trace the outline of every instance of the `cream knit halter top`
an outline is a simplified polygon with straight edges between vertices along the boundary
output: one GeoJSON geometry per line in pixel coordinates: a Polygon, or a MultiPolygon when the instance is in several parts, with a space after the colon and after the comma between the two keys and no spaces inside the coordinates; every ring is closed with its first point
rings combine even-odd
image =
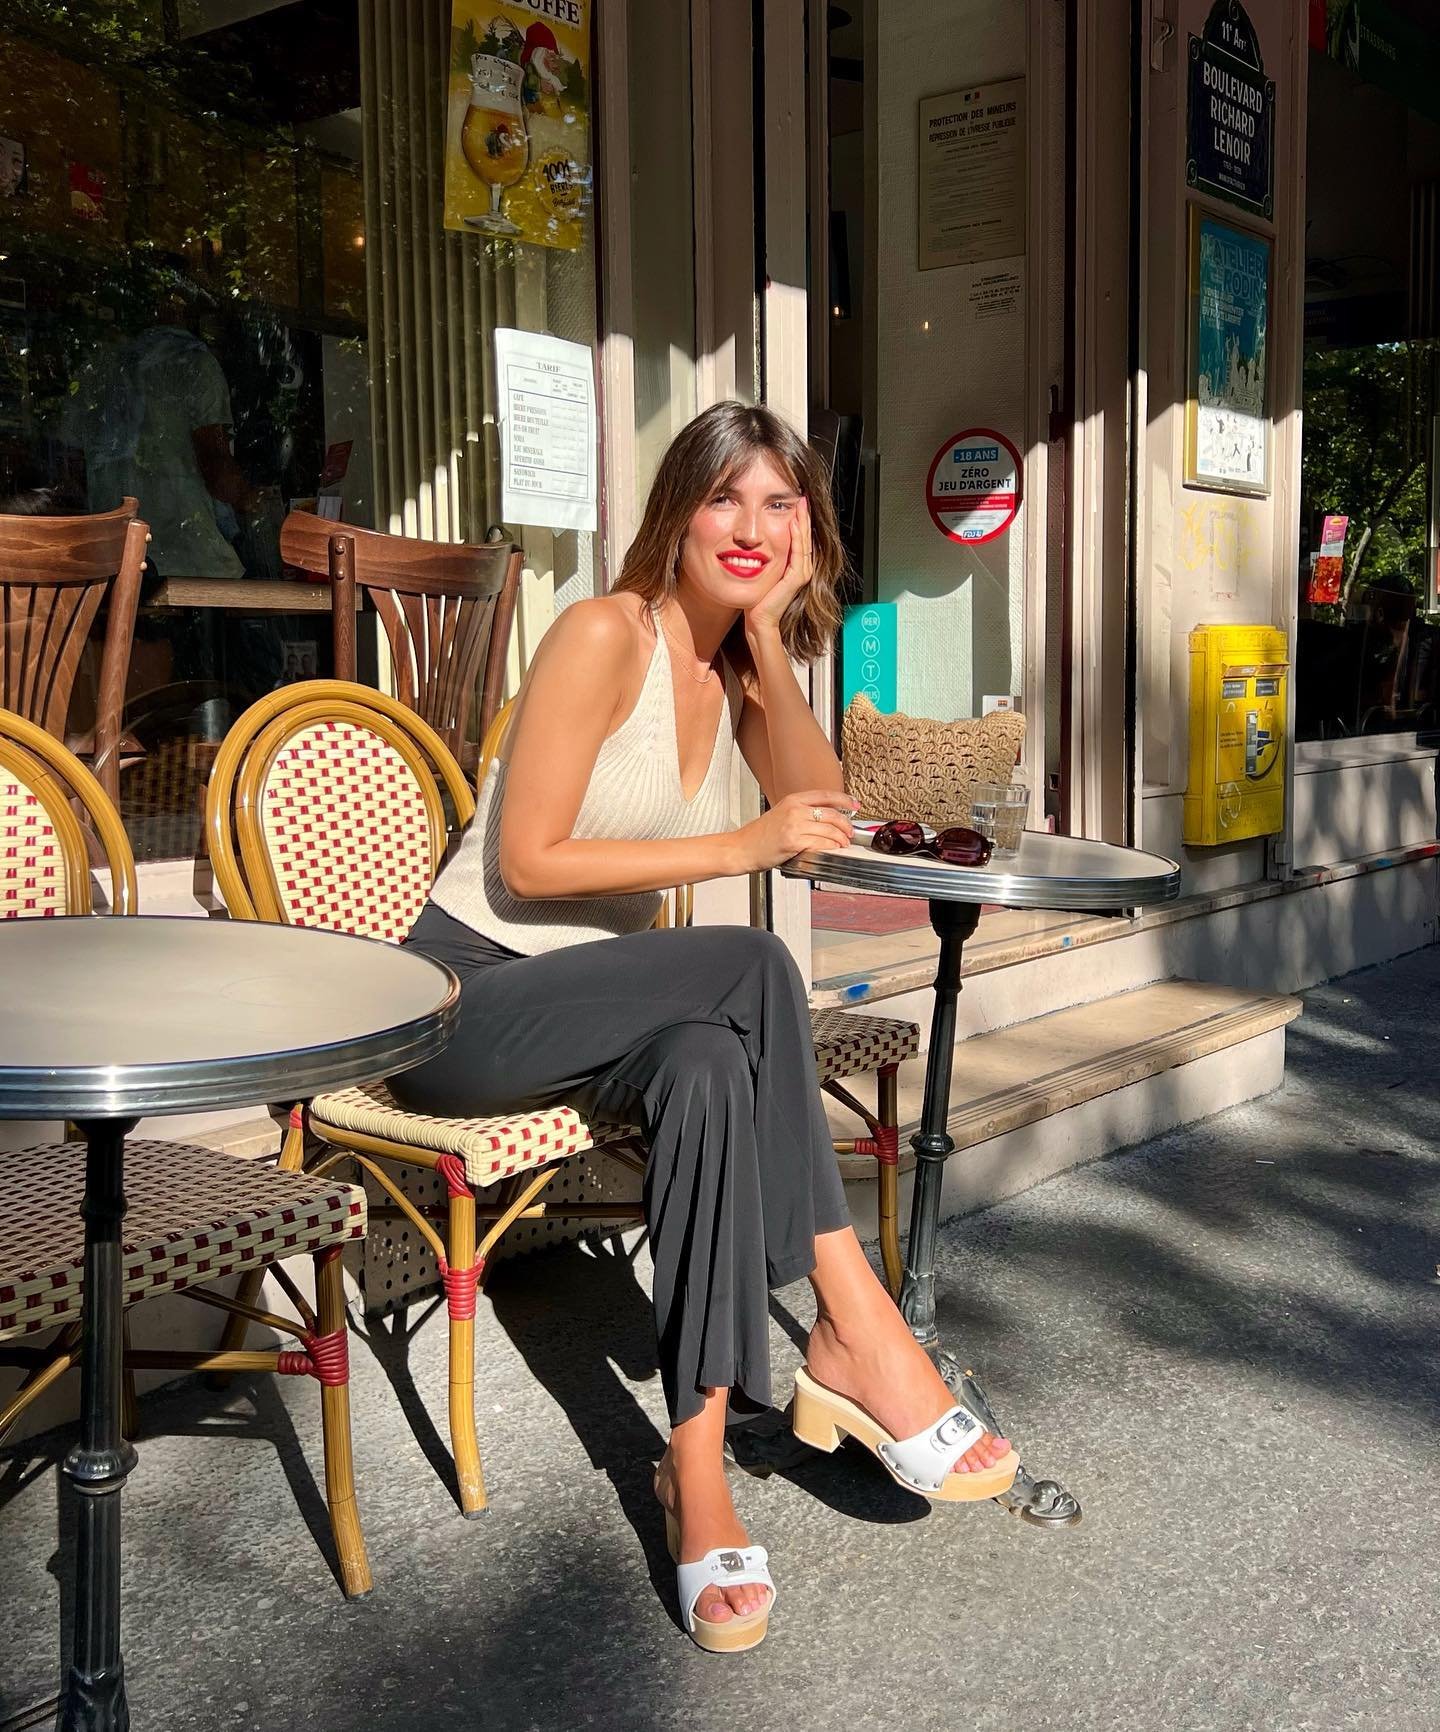
{"type": "MultiPolygon", "coordinates": [[[[656,640],[640,694],[630,715],[601,745],[572,833],[576,839],[656,840],[724,832],[731,829],[729,791],[735,729],[742,697],[739,680],[724,662],[725,697],[705,778],[693,797],[687,801],[682,787],[669,647],[657,621],[656,640]]],[[[437,879],[430,899],[454,918],[506,948],[528,955],[647,929],[653,923],[663,900],[659,891],[568,899],[517,899],[506,889],[499,866],[499,839],[508,765],[497,758],[489,767],[480,790],[475,815],[454,858],[437,879]]]]}

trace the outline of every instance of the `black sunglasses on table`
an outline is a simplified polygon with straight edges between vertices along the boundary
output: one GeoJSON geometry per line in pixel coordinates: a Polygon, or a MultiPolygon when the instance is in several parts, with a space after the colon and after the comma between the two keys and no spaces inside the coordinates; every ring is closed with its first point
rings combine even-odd
{"type": "Polygon", "coordinates": [[[993,842],[974,829],[963,827],[947,828],[928,838],[920,823],[904,820],[892,820],[877,829],[870,840],[873,851],[897,857],[918,856],[933,858],[950,865],[975,867],[987,864],[991,857],[993,842]]]}

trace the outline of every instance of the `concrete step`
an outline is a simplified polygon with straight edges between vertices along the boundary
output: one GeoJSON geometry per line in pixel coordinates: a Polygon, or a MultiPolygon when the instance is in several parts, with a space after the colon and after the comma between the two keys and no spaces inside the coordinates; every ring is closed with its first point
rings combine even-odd
{"type": "MultiPolygon", "coordinates": [[[[949,1218],[999,1201],[1069,1168],[1271,1091],[1283,1081],[1285,1028],[1302,1010],[1299,999],[1194,981],[1172,979],[972,1036],[957,1044],[948,1129],[958,1148],[946,1166],[941,1217],[949,1218]]],[[[908,1219],[908,1173],[915,1163],[908,1141],[918,1127],[926,1062],[923,1055],[900,1068],[902,1229],[908,1219]]],[[[875,1231],[874,1161],[849,1155],[841,1160],[858,1229],[867,1237],[875,1231]]],[[[845,1120],[842,1109],[831,1114],[838,1135],[845,1120]]]]}

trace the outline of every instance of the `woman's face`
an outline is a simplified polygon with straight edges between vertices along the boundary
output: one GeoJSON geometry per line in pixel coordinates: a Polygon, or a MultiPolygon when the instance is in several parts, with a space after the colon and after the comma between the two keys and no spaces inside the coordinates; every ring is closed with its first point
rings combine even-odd
{"type": "Polygon", "coordinates": [[[791,530],[801,495],[770,455],[758,455],[738,479],[701,505],[690,521],[681,552],[679,579],[719,606],[745,611],[756,605],[784,575],[790,555],[791,530]]]}

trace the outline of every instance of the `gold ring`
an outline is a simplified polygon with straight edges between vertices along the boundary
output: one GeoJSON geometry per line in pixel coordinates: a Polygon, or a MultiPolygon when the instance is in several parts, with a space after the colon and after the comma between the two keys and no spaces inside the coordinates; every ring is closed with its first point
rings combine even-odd
{"type": "Polygon", "coordinates": [[[822,808],[816,807],[812,807],[812,817],[817,823],[822,821],[824,814],[822,808]]]}

